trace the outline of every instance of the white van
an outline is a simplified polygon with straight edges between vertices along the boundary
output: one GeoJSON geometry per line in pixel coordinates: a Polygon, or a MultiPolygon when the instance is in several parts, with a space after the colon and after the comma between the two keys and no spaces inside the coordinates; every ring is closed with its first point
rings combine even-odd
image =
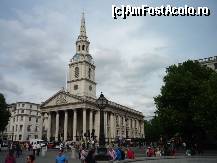
{"type": "Polygon", "coordinates": [[[30,139],[30,144],[32,144],[32,145],[36,143],[36,144],[40,144],[41,147],[46,145],[46,142],[44,140],[38,139],[30,139]]]}

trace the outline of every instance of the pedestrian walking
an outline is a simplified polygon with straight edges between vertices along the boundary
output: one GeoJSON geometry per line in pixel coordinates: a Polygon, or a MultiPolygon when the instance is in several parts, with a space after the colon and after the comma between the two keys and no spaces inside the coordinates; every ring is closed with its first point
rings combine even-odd
{"type": "Polygon", "coordinates": [[[20,144],[18,142],[16,145],[16,157],[18,157],[19,159],[21,149],[20,146],[20,144]]]}
{"type": "Polygon", "coordinates": [[[111,160],[115,160],[116,156],[116,155],[114,150],[111,146],[108,151],[108,155],[110,156],[111,160]]]}
{"type": "Polygon", "coordinates": [[[130,159],[134,159],[135,157],[135,155],[131,148],[130,147],[127,151],[127,158],[130,159]]]}
{"type": "Polygon", "coordinates": [[[9,152],[5,159],[5,163],[16,163],[16,158],[15,158],[13,150],[9,150],[9,152]]]}
{"type": "Polygon", "coordinates": [[[33,147],[33,155],[35,156],[37,148],[37,144],[35,143],[34,142],[32,149],[33,147]]]}
{"type": "Polygon", "coordinates": [[[40,152],[41,147],[40,143],[38,143],[36,147],[36,153],[38,157],[40,152]]]}
{"type": "Polygon", "coordinates": [[[56,156],[56,163],[68,163],[68,160],[66,156],[64,155],[63,154],[63,150],[59,150],[58,156],[56,156]]]}
{"type": "Polygon", "coordinates": [[[35,163],[35,156],[33,155],[28,155],[26,159],[26,163],[35,163]]]}
{"type": "Polygon", "coordinates": [[[82,163],[85,163],[85,161],[87,154],[83,146],[82,149],[80,153],[80,158],[82,163]]]}

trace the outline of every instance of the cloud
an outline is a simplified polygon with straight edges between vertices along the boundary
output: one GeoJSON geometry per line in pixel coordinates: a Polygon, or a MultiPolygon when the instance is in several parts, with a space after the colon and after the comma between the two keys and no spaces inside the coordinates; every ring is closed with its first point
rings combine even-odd
{"type": "MultiPolygon", "coordinates": [[[[68,61],[75,53],[75,42],[79,32],[81,11],[85,8],[86,16],[87,33],[91,43],[90,48],[96,67],[97,96],[102,91],[108,99],[141,111],[146,115],[153,115],[155,109],[153,97],[159,94],[162,83],[162,79],[165,74],[165,68],[172,64],[184,61],[190,57],[197,59],[212,54],[216,53],[216,46],[212,43],[216,42],[216,37],[214,16],[197,18],[193,17],[189,18],[179,17],[175,18],[169,17],[129,17],[125,20],[119,19],[113,20],[111,16],[111,7],[112,3],[118,5],[120,2],[103,2],[99,1],[95,2],[79,2],[65,0],[63,1],[53,0],[55,1],[43,1],[25,4],[22,1],[17,4],[9,4],[5,2],[9,7],[2,5],[6,8],[0,12],[3,12],[0,17],[0,90],[5,92],[10,102],[28,100],[31,102],[40,102],[45,100],[65,85],[65,79],[68,61]],[[204,39],[194,39],[199,37],[204,39]]],[[[150,1],[147,5],[163,5],[163,1],[156,4],[150,1]]],[[[136,4],[142,4],[143,2],[136,2],[136,4]]],[[[176,2],[172,5],[176,6],[176,2]]],[[[214,5],[206,5],[210,7],[214,5]]]]}
{"type": "Polygon", "coordinates": [[[9,96],[10,94],[14,95],[15,94],[17,96],[23,92],[22,88],[21,90],[20,88],[17,84],[17,83],[9,79],[4,78],[2,74],[0,74],[0,92],[9,96]]]}

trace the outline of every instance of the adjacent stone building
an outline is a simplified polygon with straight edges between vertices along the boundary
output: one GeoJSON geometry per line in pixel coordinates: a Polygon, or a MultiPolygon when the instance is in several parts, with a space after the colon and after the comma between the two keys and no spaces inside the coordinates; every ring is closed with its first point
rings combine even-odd
{"type": "Polygon", "coordinates": [[[215,57],[212,57],[196,60],[203,65],[204,65],[216,71],[217,71],[217,56],[213,56],[215,57]]]}
{"type": "Polygon", "coordinates": [[[19,141],[26,141],[32,139],[36,139],[40,137],[41,137],[40,132],[40,126],[39,124],[41,115],[40,112],[39,104],[32,103],[28,102],[19,102],[9,105],[9,108],[8,108],[11,114],[11,116],[8,124],[4,133],[4,134],[8,140],[19,141]]]}
{"type": "MultiPolygon", "coordinates": [[[[42,119],[41,124],[43,127],[43,137],[47,137],[47,140],[55,139],[56,140],[75,140],[84,136],[84,133],[91,132],[94,128],[97,140],[99,137],[99,126],[100,124],[99,109],[96,104],[96,90],[95,71],[96,67],[94,64],[93,58],[89,52],[89,47],[90,43],[86,34],[85,22],[84,15],[82,15],[80,33],[76,42],[76,52],[69,64],[69,72],[66,91],[63,89],[59,91],[47,100],[41,104],[41,109],[42,119]]],[[[144,138],[144,117],[142,113],[133,109],[127,107],[116,103],[111,101],[109,101],[108,105],[105,109],[104,115],[105,137],[111,140],[118,137],[133,138],[144,138]]]]}

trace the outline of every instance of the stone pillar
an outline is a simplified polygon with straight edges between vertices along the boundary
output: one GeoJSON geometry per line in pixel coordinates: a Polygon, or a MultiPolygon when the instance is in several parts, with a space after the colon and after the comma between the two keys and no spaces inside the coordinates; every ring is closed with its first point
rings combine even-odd
{"type": "MultiPolygon", "coordinates": [[[[86,132],[86,110],[87,109],[83,108],[83,134],[86,132]]],[[[82,135],[82,136],[83,136],[84,135],[82,135]]]]}
{"type": "Polygon", "coordinates": [[[135,119],[133,119],[132,124],[133,128],[132,126],[133,130],[133,133],[132,131],[133,135],[133,138],[135,138],[135,119]]]}
{"type": "Polygon", "coordinates": [[[57,110],[56,115],[56,126],[55,137],[55,141],[58,141],[59,129],[59,112],[57,110]]]}
{"type": "Polygon", "coordinates": [[[123,118],[123,125],[124,135],[123,135],[126,139],[126,123],[124,115],[123,118]]]}
{"type": "Polygon", "coordinates": [[[113,117],[114,117],[114,131],[113,135],[114,133],[114,139],[117,135],[116,136],[117,129],[117,123],[116,118],[117,120],[117,115],[115,113],[113,117]]]}
{"type": "Polygon", "coordinates": [[[48,112],[48,122],[47,135],[47,140],[50,141],[51,133],[51,112],[48,112]]]}
{"type": "Polygon", "coordinates": [[[93,127],[93,112],[94,111],[90,110],[90,114],[89,117],[90,115],[89,120],[89,128],[91,134],[93,127]]]}
{"type": "MultiPolygon", "coordinates": [[[[44,115],[45,114],[41,113],[40,123],[39,130],[39,139],[42,139],[43,131],[43,123],[44,115]]],[[[23,131],[23,133],[24,133],[24,132],[23,131]]]]}
{"type": "Polygon", "coordinates": [[[105,138],[107,138],[108,137],[107,132],[107,112],[105,110],[104,115],[104,128],[105,126],[104,130],[105,134],[105,138]]]}
{"type": "Polygon", "coordinates": [[[129,128],[128,135],[131,139],[132,137],[132,125],[131,127],[132,123],[132,120],[131,119],[127,120],[129,121],[129,128]]]}
{"type": "Polygon", "coordinates": [[[145,138],[144,125],[144,121],[142,119],[141,124],[141,137],[144,138],[145,138]]]}
{"type": "Polygon", "coordinates": [[[76,138],[75,135],[76,137],[77,127],[77,110],[74,110],[73,119],[73,139],[75,142],[76,138]]]}
{"type": "Polygon", "coordinates": [[[116,126],[115,128],[114,123],[114,117],[112,112],[110,115],[110,137],[113,138],[114,138],[114,134],[116,126]]]}
{"type": "Polygon", "coordinates": [[[67,131],[68,128],[68,112],[66,109],[65,113],[64,122],[64,140],[66,143],[67,138],[68,129],[67,131]]]}
{"type": "Polygon", "coordinates": [[[100,121],[100,111],[97,111],[95,115],[95,127],[94,125],[95,129],[95,135],[97,136],[97,140],[99,140],[99,135],[100,121]]]}

